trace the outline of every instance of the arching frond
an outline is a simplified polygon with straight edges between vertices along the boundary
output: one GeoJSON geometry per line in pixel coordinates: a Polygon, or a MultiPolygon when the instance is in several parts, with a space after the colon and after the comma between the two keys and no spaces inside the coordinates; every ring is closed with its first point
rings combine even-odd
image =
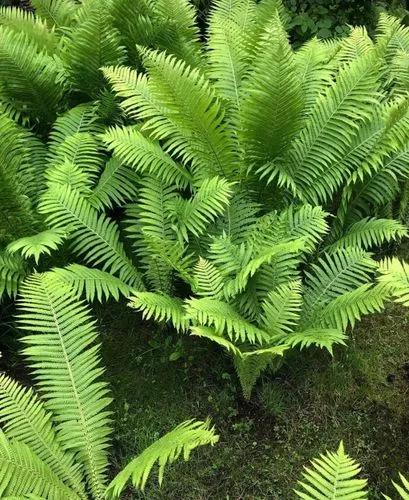
{"type": "Polygon", "coordinates": [[[106,272],[94,268],[90,268],[77,264],[72,264],[64,268],[53,268],[51,274],[59,281],[70,288],[75,295],[79,298],[85,296],[87,302],[91,302],[95,300],[102,302],[111,298],[111,297],[118,301],[121,296],[128,297],[131,291],[131,287],[116,277],[106,272]]]}
{"type": "Polygon", "coordinates": [[[182,453],[184,460],[188,460],[191,451],[199,446],[209,444],[213,445],[218,441],[218,437],[215,432],[209,421],[204,422],[189,420],[179,425],[173,430],[156,441],[128,464],[113,480],[110,484],[107,491],[109,497],[118,498],[129,480],[135,488],[144,489],[146,482],[155,463],[158,462],[159,466],[159,484],[162,483],[165,467],[178,459],[182,453]]]}
{"type": "Polygon", "coordinates": [[[368,217],[349,226],[341,237],[333,244],[325,249],[329,252],[342,248],[355,247],[368,250],[375,246],[379,246],[386,242],[402,238],[407,235],[407,228],[398,222],[390,219],[378,219],[368,217]]]}
{"type": "Polygon", "coordinates": [[[66,237],[66,233],[61,229],[55,229],[53,230],[47,230],[32,236],[24,237],[14,241],[7,246],[7,251],[12,254],[15,253],[19,253],[26,259],[33,257],[36,263],[38,263],[39,259],[42,254],[50,255],[52,250],[56,250],[63,242],[66,237]]]}
{"type": "Polygon", "coordinates": [[[260,170],[262,177],[268,175],[271,180],[278,173],[280,184],[287,184],[287,180],[295,184],[298,192],[303,198],[312,202],[326,200],[340,184],[345,175],[345,171],[337,168],[338,162],[344,155],[357,132],[359,124],[370,118],[373,108],[377,104],[378,74],[377,60],[372,53],[356,59],[342,68],[334,85],[328,87],[327,92],[319,97],[317,101],[308,123],[290,149],[283,164],[274,164],[267,169],[260,170]]]}
{"type": "Polygon", "coordinates": [[[130,306],[142,312],[143,317],[148,320],[152,318],[158,321],[170,321],[177,330],[184,331],[187,329],[189,322],[186,316],[186,312],[184,308],[184,302],[180,299],[163,294],[148,292],[139,292],[132,296],[131,295],[130,306]]]}
{"type": "Polygon", "coordinates": [[[409,307],[409,264],[401,261],[397,258],[385,259],[379,265],[380,276],[378,276],[378,281],[385,286],[396,299],[397,302],[402,304],[407,307],[409,307]]]}
{"type": "Polygon", "coordinates": [[[306,273],[307,277],[305,286],[303,311],[301,323],[313,324],[313,319],[317,314],[319,315],[322,308],[332,300],[336,299],[341,296],[358,288],[362,285],[371,281],[371,274],[376,270],[376,263],[372,260],[368,254],[361,250],[352,249],[340,250],[330,255],[325,255],[319,259],[317,263],[312,265],[311,270],[306,273]]]}
{"type": "Polygon", "coordinates": [[[19,8],[0,7],[0,25],[4,26],[18,33],[24,33],[37,44],[39,50],[45,50],[50,55],[54,54],[57,48],[58,39],[54,32],[48,28],[46,23],[42,19],[27,11],[19,8]]]}
{"type": "Polygon", "coordinates": [[[118,158],[115,157],[108,160],[100,177],[88,200],[93,206],[99,210],[106,208],[112,209],[116,206],[122,206],[127,202],[135,200],[137,195],[137,185],[139,178],[133,171],[122,163],[118,158]]]}
{"type": "Polygon", "coordinates": [[[219,334],[217,334],[213,328],[200,326],[193,326],[190,330],[190,334],[196,337],[205,338],[219,345],[224,348],[230,353],[235,356],[241,356],[241,352],[239,348],[232,342],[225,337],[219,334]]]}
{"type": "Polygon", "coordinates": [[[46,402],[46,408],[53,412],[57,426],[58,440],[63,448],[75,452],[80,462],[84,464],[85,473],[95,498],[102,498],[106,479],[107,459],[107,447],[110,433],[108,405],[110,401],[107,385],[99,379],[102,372],[98,351],[99,347],[94,345],[97,335],[92,318],[87,307],[76,299],[69,289],[48,274],[36,274],[27,279],[21,290],[21,296],[18,303],[19,310],[18,327],[30,333],[22,340],[26,346],[24,353],[35,376],[37,386],[46,402]]]}
{"type": "Polygon", "coordinates": [[[361,470],[359,465],[345,453],[343,444],[341,441],[337,452],[329,452],[313,460],[310,467],[306,467],[302,480],[298,482],[298,490],[294,490],[297,496],[305,500],[316,500],[325,498],[342,499],[346,496],[351,500],[365,499],[368,498],[367,485],[367,481],[363,479],[356,479],[361,470]]]}
{"type": "Polygon", "coordinates": [[[262,343],[268,340],[268,334],[264,331],[250,323],[244,318],[230,305],[225,302],[205,297],[200,299],[194,298],[186,300],[186,317],[199,326],[207,326],[215,328],[216,333],[221,334],[225,332],[231,340],[245,342],[249,342],[253,343],[257,342],[262,343]]]}
{"type": "Polygon", "coordinates": [[[315,346],[322,349],[324,348],[328,350],[328,352],[332,354],[333,345],[336,344],[346,345],[345,342],[347,336],[339,330],[328,328],[312,328],[299,332],[290,333],[283,341],[287,345],[293,348],[299,346],[301,350],[306,347],[315,346]]]}
{"type": "Polygon", "coordinates": [[[94,265],[102,265],[102,270],[110,272],[114,274],[118,273],[119,278],[131,286],[143,289],[141,277],[133,264],[126,255],[122,244],[119,240],[119,231],[117,225],[103,214],[99,214],[85,198],[67,186],[53,186],[44,194],[39,208],[40,212],[47,215],[47,221],[53,229],[62,229],[71,228],[71,238],[73,242],[73,250],[83,257],[85,261],[94,265]]]}
{"type": "Polygon", "coordinates": [[[8,440],[15,440],[28,446],[53,472],[60,480],[69,484],[80,498],[85,498],[85,492],[81,473],[78,467],[74,466],[72,454],[63,450],[57,441],[55,432],[51,424],[52,417],[44,408],[42,403],[35,395],[32,389],[26,389],[5,375],[0,375],[0,421],[2,425],[2,430],[8,440]]]}
{"type": "Polygon", "coordinates": [[[38,494],[41,498],[57,498],[67,500],[77,500],[81,497],[77,495],[59,479],[47,465],[25,444],[17,441],[9,441],[1,431],[0,436],[0,494],[3,498],[9,496],[16,496],[20,498],[26,493],[38,494]]]}
{"type": "Polygon", "coordinates": [[[183,188],[187,187],[192,181],[191,175],[187,169],[173,160],[172,157],[163,150],[157,141],[152,140],[143,135],[140,131],[133,127],[118,127],[109,129],[102,137],[109,150],[112,150],[117,157],[126,165],[133,168],[136,172],[147,173],[156,177],[167,184],[175,184],[183,188]]]}

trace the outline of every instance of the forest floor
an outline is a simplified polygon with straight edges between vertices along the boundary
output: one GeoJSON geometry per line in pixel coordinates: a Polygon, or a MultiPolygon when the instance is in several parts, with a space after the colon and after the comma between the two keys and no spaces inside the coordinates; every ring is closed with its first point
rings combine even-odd
{"type": "Polygon", "coordinates": [[[382,313],[363,320],[351,334],[346,348],[335,349],[333,358],[327,353],[312,349],[292,355],[277,374],[265,375],[256,388],[250,403],[243,401],[231,361],[221,350],[203,340],[186,337],[181,339],[155,325],[141,322],[138,314],[120,304],[99,310],[100,329],[103,334],[103,353],[114,394],[115,427],[113,469],[119,468],[156,439],[182,421],[193,418],[202,419],[210,417],[220,435],[220,441],[213,447],[203,447],[194,451],[189,462],[176,462],[166,470],[164,482],[160,489],[154,476],[150,478],[144,493],[129,491],[125,499],[203,500],[208,499],[294,499],[293,489],[302,472],[302,466],[326,449],[335,450],[342,439],[349,454],[361,462],[363,469],[362,477],[367,477],[371,488],[371,499],[381,499],[381,492],[391,493],[391,478],[395,479],[399,470],[405,474],[409,474],[409,315],[407,310],[394,306],[382,313]]]}

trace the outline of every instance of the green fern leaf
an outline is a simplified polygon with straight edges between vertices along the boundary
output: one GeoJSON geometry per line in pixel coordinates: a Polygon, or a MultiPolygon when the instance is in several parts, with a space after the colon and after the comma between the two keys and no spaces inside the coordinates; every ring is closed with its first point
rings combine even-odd
{"type": "Polygon", "coordinates": [[[85,498],[85,492],[80,471],[73,463],[73,455],[62,450],[58,443],[55,433],[51,425],[51,415],[45,411],[43,405],[31,389],[25,389],[7,376],[0,375],[0,421],[2,425],[2,430],[7,439],[24,443],[58,476],[61,481],[68,483],[81,498],[85,498]]]}
{"type": "Polygon", "coordinates": [[[24,352],[34,373],[37,385],[46,403],[46,409],[52,411],[55,419],[58,423],[57,432],[59,442],[64,449],[73,451],[84,466],[85,472],[95,498],[103,498],[104,486],[106,480],[107,458],[107,449],[110,431],[108,406],[111,400],[108,396],[107,384],[99,380],[102,370],[98,353],[99,347],[94,345],[97,335],[93,321],[86,306],[75,298],[68,288],[48,274],[36,274],[27,279],[21,290],[21,296],[18,303],[19,310],[18,323],[20,328],[31,333],[22,340],[26,346],[24,352]]]}
{"type": "Polygon", "coordinates": [[[294,490],[298,497],[307,500],[330,498],[335,500],[347,498],[351,500],[368,499],[368,493],[366,489],[367,480],[356,479],[361,470],[360,466],[345,453],[342,441],[336,453],[327,451],[326,455],[322,455],[311,462],[311,467],[305,468],[304,479],[298,482],[299,490],[294,490]]]}
{"type": "Polygon", "coordinates": [[[26,445],[17,441],[8,441],[2,432],[0,434],[0,494],[3,498],[9,495],[21,498],[24,494],[28,492],[36,494],[43,498],[57,498],[63,500],[78,500],[80,497],[64,484],[40,458],[26,445]]]}
{"type": "Polygon", "coordinates": [[[199,260],[194,269],[194,279],[196,284],[194,292],[199,296],[208,297],[217,299],[222,297],[223,284],[223,277],[217,268],[210,262],[200,257],[199,260]]]}
{"type": "Polygon", "coordinates": [[[53,268],[51,274],[59,281],[70,288],[75,295],[79,298],[85,295],[87,302],[92,302],[95,300],[102,302],[111,298],[111,297],[118,301],[120,296],[129,297],[132,288],[118,278],[98,269],[89,268],[78,264],[72,264],[64,268],[53,268]]]}
{"type": "Polygon", "coordinates": [[[143,490],[149,475],[155,463],[159,462],[159,484],[162,483],[165,467],[178,459],[182,453],[184,460],[188,460],[191,451],[199,446],[209,444],[214,445],[219,439],[209,421],[204,422],[189,420],[179,425],[173,430],[155,442],[129,463],[113,480],[110,484],[107,491],[109,497],[118,498],[125,487],[126,483],[130,480],[134,487],[143,490]]]}
{"type": "Polygon", "coordinates": [[[8,245],[7,250],[10,254],[19,253],[26,259],[33,257],[36,263],[38,263],[39,259],[42,254],[50,255],[52,250],[57,250],[58,248],[63,242],[66,237],[66,233],[61,229],[55,230],[47,230],[32,236],[28,236],[14,241],[8,245]]]}
{"type": "Polygon", "coordinates": [[[332,349],[334,344],[345,345],[346,336],[341,330],[326,328],[312,328],[304,331],[291,333],[285,337],[284,341],[286,345],[294,348],[298,346],[302,349],[306,347],[310,347],[312,345],[322,349],[325,348],[332,354],[332,349]]]}
{"type": "Polygon", "coordinates": [[[130,306],[142,312],[143,318],[147,320],[152,318],[157,321],[170,321],[178,331],[185,331],[188,327],[189,322],[184,307],[184,302],[180,299],[163,294],[148,292],[139,292],[132,296],[131,295],[130,306]]]}

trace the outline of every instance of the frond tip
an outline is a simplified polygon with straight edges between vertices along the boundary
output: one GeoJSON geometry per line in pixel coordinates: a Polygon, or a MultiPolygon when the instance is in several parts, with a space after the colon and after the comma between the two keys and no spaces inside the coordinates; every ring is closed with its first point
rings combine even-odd
{"type": "Polygon", "coordinates": [[[107,493],[109,498],[118,498],[128,481],[131,480],[134,487],[143,490],[152,468],[157,461],[159,465],[159,484],[162,483],[165,466],[177,460],[182,453],[184,460],[188,460],[191,452],[196,447],[208,444],[214,445],[218,441],[219,436],[215,434],[215,429],[211,426],[209,421],[204,422],[189,420],[179,425],[173,430],[155,442],[129,463],[113,480],[107,488],[107,493]]]}
{"type": "Polygon", "coordinates": [[[329,452],[315,459],[311,463],[311,467],[306,467],[303,474],[304,480],[298,482],[300,490],[294,490],[298,497],[305,500],[340,499],[356,500],[368,498],[366,487],[368,481],[361,479],[356,479],[361,470],[360,466],[345,453],[342,440],[337,451],[338,452],[329,452]]]}

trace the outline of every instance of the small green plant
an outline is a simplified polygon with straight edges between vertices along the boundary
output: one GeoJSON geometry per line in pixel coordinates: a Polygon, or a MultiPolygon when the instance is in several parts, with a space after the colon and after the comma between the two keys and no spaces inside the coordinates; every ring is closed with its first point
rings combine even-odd
{"type": "MultiPolygon", "coordinates": [[[[344,448],[342,441],[336,452],[328,452],[313,460],[310,467],[306,467],[303,475],[303,479],[299,481],[295,492],[298,497],[307,500],[346,499],[355,500],[368,498],[367,480],[357,478],[361,471],[360,465],[346,454],[344,448]]],[[[393,481],[393,485],[398,493],[399,497],[405,500],[409,497],[409,483],[403,475],[399,474],[400,480],[400,484],[393,481]]],[[[389,496],[383,495],[386,499],[391,500],[389,496]]]]}

